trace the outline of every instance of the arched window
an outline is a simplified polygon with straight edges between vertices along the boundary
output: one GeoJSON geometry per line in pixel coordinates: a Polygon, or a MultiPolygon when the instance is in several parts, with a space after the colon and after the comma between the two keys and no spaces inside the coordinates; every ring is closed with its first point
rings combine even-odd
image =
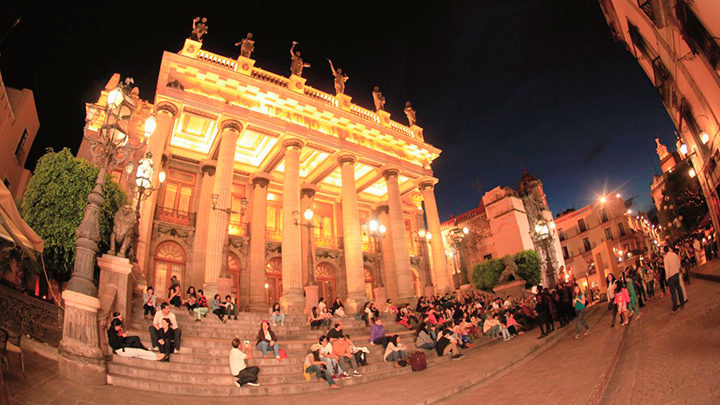
{"type": "Polygon", "coordinates": [[[185,267],[186,260],[184,251],[180,245],[174,242],[168,241],[160,244],[156,249],[154,259],[154,287],[158,297],[165,297],[170,284],[170,280],[172,276],[176,276],[181,287],[181,291],[183,290],[185,267]]]}

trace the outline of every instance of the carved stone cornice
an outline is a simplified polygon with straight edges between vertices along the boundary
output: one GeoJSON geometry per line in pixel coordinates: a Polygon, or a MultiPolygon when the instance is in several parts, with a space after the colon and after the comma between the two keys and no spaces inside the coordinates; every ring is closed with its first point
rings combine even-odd
{"type": "Polygon", "coordinates": [[[179,111],[178,107],[173,104],[169,102],[161,102],[156,108],[157,113],[158,112],[162,112],[170,114],[174,119],[177,115],[179,111]]]}
{"type": "Polygon", "coordinates": [[[263,170],[264,173],[271,173],[284,157],[286,150],[287,149],[283,148],[277,151],[277,152],[271,159],[268,163],[263,170]]]}
{"type": "Polygon", "coordinates": [[[284,149],[294,148],[300,150],[302,149],[304,145],[303,141],[293,138],[291,139],[287,139],[282,142],[282,145],[284,149]]]}
{"type": "Polygon", "coordinates": [[[327,176],[331,174],[338,166],[336,162],[327,167],[327,168],[311,181],[312,184],[317,184],[324,180],[327,176]]]}
{"type": "Polygon", "coordinates": [[[239,121],[230,119],[231,120],[226,120],[222,121],[220,126],[222,131],[229,130],[234,130],[238,132],[242,132],[243,126],[239,121]]]}

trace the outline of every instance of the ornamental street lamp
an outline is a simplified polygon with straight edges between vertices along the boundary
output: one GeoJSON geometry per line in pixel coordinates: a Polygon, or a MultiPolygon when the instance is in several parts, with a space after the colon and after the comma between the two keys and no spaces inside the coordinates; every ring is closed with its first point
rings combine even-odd
{"type": "MultiPolygon", "coordinates": [[[[218,194],[212,194],[212,198],[211,209],[214,211],[219,211],[223,212],[227,215],[228,225],[232,214],[240,214],[241,218],[241,224],[246,225],[244,221],[244,217],[248,204],[247,198],[243,197],[241,200],[241,208],[240,212],[233,211],[231,208],[221,208],[217,207],[219,196],[218,194]]],[[[230,278],[230,274],[228,265],[229,249],[229,233],[226,228],[224,235],[223,250],[223,258],[219,274],[219,278],[229,280],[230,278]]],[[[231,283],[225,283],[225,285],[231,285],[231,283]]],[[[230,291],[225,291],[226,295],[230,291]]],[[[223,283],[218,283],[219,285],[223,283]]]]}
{"type": "Polygon", "coordinates": [[[550,247],[553,242],[553,238],[555,233],[555,223],[551,221],[549,222],[544,219],[540,219],[535,224],[534,228],[535,238],[545,253],[546,261],[545,279],[548,289],[556,284],[556,279],[555,270],[551,258],[550,247]]]}
{"type": "Polygon", "coordinates": [[[427,244],[431,243],[432,236],[433,236],[430,232],[425,230],[424,228],[420,228],[417,232],[413,232],[412,234],[415,239],[416,243],[420,244],[421,252],[424,258],[424,270],[426,278],[425,289],[427,291],[431,291],[434,287],[432,281],[432,277],[431,272],[427,244]]]}
{"type": "Polygon", "coordinates": [[[307,286],[315,286],[316,282],[314,272],[314,261],[313,259],[314,253],[312,249],[312,243],[313,237],[312,233],[314,228],[318,228],[322,231],[322,217],[319,217],[319,225],[315,225],[311,222],[314,216],[314,212],[311,208],[307,208],[302,215],[305,220],[305,224],[300,221],[298,210],[293,212],[294,225],[299,226],[306,227],[308,235],[308,265],[307,286]]]}
{"type": "Polygon", "coordinates": [[[93,280],[93,276],[100,239],[99,220],[104,199],[102,189],[107,173],[122,165],[138,150],[145,146],[154,129],[154,117],[147,119],[145,135],[140,142],[131,142],[129,137],[130,123],[136,110],[135,97],[130,95],[132,79],[126,79],[125,83],[119,85],[108,93],[105,106],[95,105],[86,105],[86,132],[84,136],[91,146],[90,151],[93,161],[99,168],[94,188],[89,194],[82,220],[76,231],[76,247],[74,267],[67,288],[63,293],[65,304],[65,314],[63,318],[63,337],[60,343],[58,364],[60,375],[66,378],[91,384],[105,384],[107,370],[105,366],[104,357],[99,345],[97,315],[100,305],[97,295],[97,288],[93,280]],[[100,116],[104,120],[93,136],[89,130],[100,116]]]}
{"type": "Polygon", "coordinates": [[[453,277],[455,288],[458,289],[463,285],[468,285],[469,283],[466,272],[464,270],[464,263],[461,252],[462,242],[469,231],[468,227],[459,228],[456,219],[454,227],[449,230],[447,237],[448,243],[452,247],[455,266],[455,273],[453,277]]]}
{"type": "MultiPolygon", "coordinates": [[[[139,236],[139,230],[140,210],[141,202],[145,200],[164,183],[166,176],[165,172],[161,171],[158,177],[159,183],[156,187],[152,185],[152,181],[154,170],[154,163],[152,159],[152,153],[148,151],[143,159],[139,160],[134,182],[130,179],[134,168],[132,163],[128,163],[125,168],[125,172],[131,187],[131,192],[136,196],[137,200],[135,209],[136,213],[136,221],[134,227],[132,249],[133,262],[137,262],[137,251],[139,236]]],[[[151,123],[152,131],[156,127],[151,123]]]]}

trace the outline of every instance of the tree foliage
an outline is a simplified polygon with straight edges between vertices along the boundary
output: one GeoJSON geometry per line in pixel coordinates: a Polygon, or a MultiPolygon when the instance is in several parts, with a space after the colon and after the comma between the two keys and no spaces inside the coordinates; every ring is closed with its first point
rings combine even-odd
{"type": "Polygon", "coordinates": [[[688,160],[676,165],[673,171],[666,174],[665,187],[663,191],[663,201],[658,212],[659,224],[667,230],[672,240],[675,241],[694,231],[708,212],[708,208],[697,177],[690,177],[689,172],[691,168],[688,160]]]}
{"type": "MultiPolygon", "coordinates": [[[[21,212],[24,219],[44,241],[43,255],[49,277],[61,283],[70,279],[75,256],[75,232],[83,217],[88,195],[94,186],[99,170],[87,161],[73,156],[69,149],[65,148],[58,153],[49,148],[47,153],[39,159],[33,176],[28,183],[21,206],[21,212]]],[[[103,188],[104,203],[101,208],[100,225],[101,240],[99,245],[101,253],[108,249],[114,213],[127,201],[125,195],[118,185],[107,174],[103,188]]]]}
{"type": "MultiPolygon", "coordinates": [[[[505,268],[504,261],[505,257],[499,259],[497,258],[486,260],[476,266],[473,270],[472,279],[476,288],[484,290],[491,290],[497,283],[500,275],[505,268]]],[[[540,284],[541,276],[541,265],[540,258],[534,250],[524,250],[512,256],[515,263],[518,267],[518,275],[525,280],[527,284],[536,285],[540,284]]]]}

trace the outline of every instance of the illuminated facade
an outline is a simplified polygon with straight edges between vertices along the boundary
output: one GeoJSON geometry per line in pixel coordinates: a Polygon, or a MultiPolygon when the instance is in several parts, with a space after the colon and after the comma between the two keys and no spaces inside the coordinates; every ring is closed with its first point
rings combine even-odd
{"type": "Polygon", "coordinates": [[[720,84],[720,11],[717,0],[599,0],[612,34],[617,41],[624,43],[629,52],[633,54],[654,85],[679,134],[677,145],[682,159],[689,158],[702,187],[716,232],[720,230],[718,193],[720,189],[720,84]]]}
{"type": "MultiPolygon", "coordinates": [[[[302,214],[310,207],[314,212],[312,245],[314,272],[320,295],[332,300],[337,295],[353,310],[378,292],[403,302],[422,294],[425,277],[420,264],[429,257],[421,257],[411,234],[421,227],[440,232],[431,164],[441,151],[424,142],[422,127],[398,124],[385,111],[374,112],[351,103],[349,95],[333,96],[308,86],[300,76],[283,77],[254,66],[255,61],[241,56],[234,60],[202,50],[202,43],[188,39],[180,53],[163,53],[154,103],[138,102],[136,133],[141,134],[141,119],[155,113],[158,125],[146,148],[154,158],[156,182],[160,158],[167,177],[161,188],[142,204],[137,255],[140,268],[159,292],[166,291],[171,276],[176,274],[184,291],[190,284],[209,293],[233,293],[243,309],[260,310],[276,300],[294,312],[305,306],[304,290],[308,277],[308,234],[302,214]],[[375,218],[387,228],[385,236],[373,244],[365,226],[375,218]],[[380,270],[386,289],[372,288],[380,270]],[[229,251],[224,255],[225,234],[229,233],[229,251]]],[[[451,288],[442,243],[432,249],[432,278],[437,292],[451,288]]],[[[86,125],[86,131],[95,131],[101,116],[86,125]]],[[[88,145],[83,143],[78,156],[89,157],[88,145]]],[[[106,89],[96,104],[105,104],[106,89]]],[[[112,88],[120,77],[114,77],[106,88],[112,88]]]]}

